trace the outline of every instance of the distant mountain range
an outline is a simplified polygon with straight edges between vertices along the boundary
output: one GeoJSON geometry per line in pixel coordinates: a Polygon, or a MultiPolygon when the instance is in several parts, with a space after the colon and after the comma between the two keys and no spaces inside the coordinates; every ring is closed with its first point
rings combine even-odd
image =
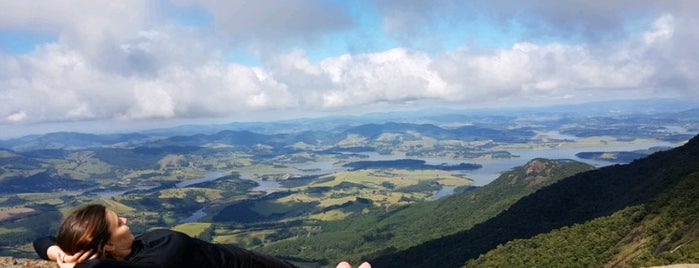
{"type": "Polygon", "coordinates": [[[466,141],[491,139],[496,141],[509,142],[525,142],[535,135],[533,131],[526,128],[510,129],[501,129],[472,126],[466,126],[455,128],[446,128],[430,124],[418,124],[389,122],[380,124],[366,124],[348,128],[339,132],[325,131],[306,131],[295,133],[267,134],[253,132],[245,130],[225,130],[212,134],[199,134],[188,136],[175,136],[156,139],[140,133],[104,135],[64,132],[0,141],[0,148],[4,147],[16,151],[55,150],[72,150],[98,147],[111,148],[119,148],[136,147],[141,145],[150,147],[173,146],[196,146],[203,147],[209,144],[224,144],[248,147],[260,144],[280,148],[287,147],[299,142],[317,146],[330,146],[337,143],[348,135],[353,134],[361,136],[369,140],[375,140],[385,133],[402,134],[407,134],[408,137],[417,135],[436,139],[449,140],[462,140],[466,141]]]}
{"type": "MultiPolygon", "coordinates": [[[[695,121],[699,116],[699,104],[680,100],[666,99],[650,99],[648,100],[618,100],[546,107],[531,107],[500,109],[456,109],[438,108],[410,111],[371,113],[358,116],[332,116],[261,122],[235,122],[223,124],[190,124],[173,127],[148,129],[136,132],[144,137],[159,138],[177,136],[190,136],[200,134],[211,135],[225,130],[238,131],[247,131],[264,134],[295,133],[310,131],[318,131],[339,132],[365,124],[381,124],[388,122],[419,124],[433,124],[441,127],[476,122],[482,127],[490,127],[507,123],[513,123],[520,119],[547,118],[562,118],[621,117],[626,118],[637,117],[647,119],[650,114],[664,121],[671,120],[676,122],[695,121]]],[[[19,138],[0,140],[0,147],[6,147],[10,144],[27,143],[34,142],[31,146],[60,147],[61,143],[51,144],[56,140],[62,140],[61,135],[71,139],[78,138],[75,142],[77,146],[117,143],[121,139],[133,140],[138,137],[120,133],[77,137],[74,132],[61,132],[44,135],[31,135],[19,138]]]]}
{"type": "Polygon", "coordinates": [[[525,142],[533,138],[536,132],[557,131],[563,134],[580,137],[604,135],[633,138],[653,138],[674,142],[686,140],[699,133],[699,108],[676,111],[688,105],[679,104],[671,113],[666,111],[671,109],[659,104],[669,101],[647,102],[637,101],[633,105],[626,102],[554,107],[545,109],[527,109],[483,112],[444,110],[429,112],[372,114],[360,117],[332,117],[269,122],[245,123],[235,123],[220,125],[183,126],[174,128],[144,131],[136,133],[98,134],[62,132],[28,136],[0,141],[0,147],[19,152],[42,150],[73,150],[98,147],[121,148],[131,148],[141,146],[203,146],[216,143],[227,143],[243,146],[262,144],[285,147],[300,142],[311,145],[324,146],[337,143],[349,134],[355,134],[373,140],[387,133],[402,134],[404,138],[430,137],[439,140],[460,140],[464,141],[491,140],[498,142],[525,142]],[[642,113],[629,108],[642,105],[649,105],[642,113]],[[624,103],[620,108],[611,105],[624,103]],[[607,107],[603,114],[601,107],[607,107]]]}

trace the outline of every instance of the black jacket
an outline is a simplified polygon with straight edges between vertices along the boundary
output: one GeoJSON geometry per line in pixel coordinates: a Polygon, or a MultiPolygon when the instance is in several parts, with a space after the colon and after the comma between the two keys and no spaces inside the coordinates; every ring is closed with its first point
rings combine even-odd
{"type": "MultiPolygon", "coordinates": [[[[235,246],[216,244],[190,237],[183,233],[162,229],[147,232],[135,238],[130,255],[123,261],[104,259],[93,260],[78,264],[74,268],[149,268],[153,267],[172,268],[192,268],[196,267],[229,268],[277,267],[283,268],[292,267],[297,267],[292,264],[274,257],[253,252],[235,246]]],[[[48,259],[47,250],[50,246],[55,245],[55,237],[44,237],[34,241],[34,249],[41,258],[48,259]]]]}

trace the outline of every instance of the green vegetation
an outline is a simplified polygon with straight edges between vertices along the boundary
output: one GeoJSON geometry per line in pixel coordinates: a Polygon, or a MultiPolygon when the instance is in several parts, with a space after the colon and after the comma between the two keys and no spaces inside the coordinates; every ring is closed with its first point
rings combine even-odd
{"type": "Polygon", "coordinates": [[[499,246],[476,260],[469,262],[466,267],[568,267],[576,266],[589,267],[643,267],[665,265],[681,262],[699,262],[699,206],[699,173],[694,173],[686,178],[679,184],[656,199],[646,204],[628,207],[609,216],[599,218],[586,223],[566,227],[528,239],[518,239],[499,246]]]}
{"type": "Polygon", "coordinates": [[[508,250],[517,250],[516,256],[510,251],[506,253],[508,257],[499,257],[494,253],[491,260],[498,261],[510,257],[514,263],[522,262],[522,267],[539,260],[537,256],[557,247],[554,243],[587,243],[582,240],[589,239],[598,243],[593,248],[581,250],[574,246],[561,246],[562,256],[585,258],[584,263],[616,263],[620,266],[641,266],[636,264],[696,261],[695,255],[682,250],[685,246],[690,250],[695,248],[698,213],[696,206],[697,188],[697,175],[699,171],[699,136],[682,146],[668,151],[659,152],[630,164],[610,166],[588,172],[580,173],[543,188],[521,199],[496,216],[469,229],[424,243],[406,250],[382,255],[371,261],[378,266],[393,265],[404,267],[457,267],[511,241],[530,238],[557,230],[564,230],[560,236],[542,236],[541,240],[531,240],[514,243],[508,250]],[[521,248],[533,247],[531,255],[521,254],[531,252],[521,248]],[[571,235],[580,240],[569,240],[564,235],[571,235]],[[616,224],[628,224],[630,230],[616,224]],[[600,220],[588,226],[584,224],[596,220],[600,220]],[[605,218],[616,213],[620,215],[605,218]]]}
{"type": "MultiPolygon", "coordinates": [[[[594,167],[569,160],[532,159],[523,167],[510,170],[488,185],[476,188],[462,171],[480,168],[468,160],[510,158],[509,149],[567,148],[657,142],[647,131],[638,135],[644,139],[593,136],[574,140],[530,137],[559,123],[562,130],[583,131],[586,121],[567,122],[519,121],[503,117],[491,122],[464,125],[465,119],[450,127],[427,124],[393,123],[344,126],[332,131],[314,131],[285,134],[260,134],[247,131],[224,131],[214,134],[160,138],[137,135],[138,140],[71,133],[1,142],[0,153],[0,255],[34,256],[29,243],[39,236],[55,234],[62,217],[85,203],[102,203],[128,219],[134,234],[155,228],[171,228],[208,241],[234,244],[296,260],[310,267],[331,265],[340,260],[375,260],[377,267],[398,266],[459,266],[469,260],[487,266],[491,264],[548,266],[557,258],[546,252],[560,250],[559,258],[578,258],[580,263],[592,266],[616,263],[621,266],[642,266],[695,259],[697,224],[688,218],[697,215],[694,205],[674,199],[696,200],[696,195],[679,190],[649,203],[663,189],[674,187],[677,180],[662,181],[659,177],[687,176],[697,161],[662,152],[650,160],[635,160],[636,173],[620,166],[585,174],[594,167]],[[456,188],[455,194],[437,201],[429,201],[441,187],[456,188]],[[430,164],[412,157],[441,158],[452,164],[430,164]],[[50,140],[51,148],[41,148],[40,138],[50,140]],[[501,256],[515,252],[524,256],[520,259],[501,256]],[[194,222],[182,222],[192,216],[203,216],[194,222]],[[573,239],[585,241],[574,245],[564,243],[573,239]],[[512,263],[499,262],[506,258],[512,263]]],[[[624,152],[595,152],[596,157],[618,160],[624,152]]],[[[682,189],[698,188],[692,184],[681,184],[682,189]]],[[[614,126],[623,129],[642,129],[634,126],[614,126]]],[[[674,140],[685,136],[675,135],[666,139],[674,140]]]]}
{"type": "MultiPolygon", "coordinates": [[[[38,216],[53,211],[56,216],[50,221],[27,214],[21,217],[26,221],[34,219],[45,223],[25,226],[10,218],[0,222],[6,242],[2,246],[17,250],[25,247],[32,239],[42,235],[55,233],[61,218],[78,206],[88,203],[102,203],[128,219],[132,230],[136,234],[154,228],[183,228],[187,233],[209,240],[257,247],[303,235],[307,235],[317,232],[323,222],[357,217],[424,201],[443,185],[456,187],[470,185],[471,180],[460,174],[445,170],[419,169],[373,169],[341,172],[327,175],[298,178],[288,175],[299,170],[280,163],[327,161],[347,161],[353,158],[335,154],[300,153],[287,157],[274,157],[268,161],[256,160],[252,166],[250,154],[234,152],[235,148],[227,147],[203,156],[188,154],[171,154],[173,148],[160,150],[140,148],[131,152],[121,149],[100,149],[51,154],[62,158],[41,158],[45,165],[57,167],[44,172],[42,176],[8,180],[4,185],[16,184],[27,189],[37,188],[36,183],[49,190],[56,185],[79,192],[91,188],[90,193],[111,190],[124,192],[112,197],[81,195],[66,195],[65,191],[47,195],[41,192],[4,195],[0,201],[0,208],[8,209],[21,206],[38,216]],[[204,176],[206,169],[215,166],[237,166],[219,178],[183,187],[175,187],[175,182],[185,181],[204,176]],[[252,190],[259,184],[240,175],[244,172],[254,180],[280,181],[284,190],[272,195],[252,190]],[[203,208],[207,215],[199,220],[209,224],[206,230],[194,230],[188,225],[180,225],[180,220],[203,208]],[[143,163],[134,167],[124,168],[139,159],[156,164],[143,170],[143,163]],[[99,154],[110,154],[129,153],[103,162],[99,154]],[[139,153],[149,155],[144,159],[140,158],[139,153]],[[66,179],[78,176],[81,180],[66,179]],[[46,185],[47,179],[56,181],[46,185]],[[227,153],[220,150],[234,150],[227,153]]],[[[31,252],[13,252],[12,255],[25,256],[31,252]]]]}
{"type": "Polygon", "coordinates": [[[181,224],[173,227],[172,230],[173,230],[185,233],[192,237],[202,238],[203,236],[208,235],[208,231],[209,232],[212,225],[211,223],[187,223],[185,224],[181,224]]]}
{"type": "Polygon", "coordinates": [[[417,203],[407,207],[394,207],[388,206],[380,210],[375,209],[361,217],[353,217],[340,221],[321,222],[311,235],[297,236],[290,239],[265,245],[262,250],[273,254],[303,258],[322,262],[333,263],[343,259],[355,261],[405,249],[415,245],[469,228],[496,215],[524,196],[566,177],[581,172],[591,170],[591,166],[576,162],[562,162],[535,158],[523,167],[503,174],[491,184],[469,192],[452,196],[443,200],[417,203]]]}
{"type": "Polygon", "coordinates": [[[62,218],[61,214],[56,211],[52,211],[50,212],[44,212],[40,214],[35,214],[15,220],[2,222],[2,226],[0,229],[0,254],[17,255],[23,255],[31,252],[24,251],[15,246],[24,244],[38,237],[57,232],[57,226],[53,223],[60,222],[62,218]]]}

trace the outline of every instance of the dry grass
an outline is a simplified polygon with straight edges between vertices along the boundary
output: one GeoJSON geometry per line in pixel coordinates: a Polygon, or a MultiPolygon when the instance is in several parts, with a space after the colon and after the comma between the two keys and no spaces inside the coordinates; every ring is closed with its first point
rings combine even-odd
{"type": "Polygon", "coordinates": [[[0,208],[0,221],[2,221],[21,217],[29,215],[36,213],[36,210],[32,208],[22,207],[16,207],[12,208],[0,208]]]}
{"type": "Polygon", "coordinates": [[[206,188],[199,188],[194,187],[190,188],[178,188],[168,189],[160,191],[158,198],[185,198],[188,192],[203,193],[207,199],[212,200],[216,199],[220,199],[223,192],[222,190],[206,188]]]}
{"type": "Polygon", "coordinates": [[[202,233],[211,227],[212,223],[184,223],[186,224],[181,224],[173,227],[172,230],[178,231],[186,234],[192,237],[197,237],[202,233]]]}

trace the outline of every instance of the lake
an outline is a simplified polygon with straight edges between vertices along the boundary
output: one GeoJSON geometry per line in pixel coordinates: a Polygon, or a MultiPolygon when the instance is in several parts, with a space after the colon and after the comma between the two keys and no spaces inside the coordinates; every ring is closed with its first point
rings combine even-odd
{"type": "MultiPolygon", "coordinates": [[[[461,163],[471,163],[483,165],[480,169],[465,171],[460,171],[474,181],[474,186],[482,186],[489,183],[498,177],[500,173],[508,171],[514,168],[525,164],[532,159],[536,158],[559,159],[569,159],[582,162],[587,163],[596,167],[601,167],[614,164],[613,162],[601,161],[580,158],[575,155],[580,152],[605,151],[630,151],[650,148],[659,146],[670,147],[678,147],[684,143],[659,142],[639,143],[623,143],[607,146],[595,146],[568,148],[515,149],[506,149],[515,157],[495,159],[463,159],[441,158],[407,157],[403,155],[384,155],[374,152],[365,152],[359,153],[368,157],[361,161],[380,161],[404,159],[406,158],[424,160],[426,164],[437,165],[441,164],[454,165],[461,163]]],[[[322,172],[316,171],[314,173],[329,173],[343,170],[347,170],[347,168],[335,166],[333,161],[324,161],[309,165],[299,165],[302,167],[312,166],[322,170],[322,172]]],[[[293,166],[297,168],[300,166],[293,166]]]]}
{"type": "Polygon", "coordinates": [[[224,172],[220,171],[208,171],[202,178],[183,181],[178,183],[175,185],[177,188],[181,188],[190,186],[196,184],[211,181],[219,178],[224,176],[224,172]]]}
{"type": "MultiPolygon", "coordinates": [[[[633,143],[635,142],[621,143],[604,146],[586,146],[566,148],[513,149],[507,149],[515,157],[499,159],[463,159],[406,157],[402,155],[382,155],[375,152],[364,152],[358,153],[367,156],[361,161],[380,161],[404,159],[408,158],[423,160],[428,164],[436,165],[443,164],[453,165],[461,163],[473,163],[482,165],[481,169],[465,171],[454,171],[464,174],[474,181],[473,186],[483,186],[493,181],[502,173],[523,165],[535,158],[560,159],[570,159],[586,163],[599,167],[616,164],[612,162],[582,159],[575,155],[581,152],[606,151],[629,151],[645,149],[660,146],[674,148],[684,143],[657,142],[633,143]]],[[[295,175],[302,176],[328,174],[348,170],[349,168],[336,165],[337,159],[287,165],[298,170],[295,175]]],[[[264,173],[240,172],[241,178],[254,181],[259,185],[251,190],[263,192],[268,194],[286,189],[280,182],[260,179],[261,176],[275,174],[277,173],[264,173]]],[[[218,179],[224,175],[224,171],[209,171],[200,179],[189,180],[178,183],[176,187],[184,187],[198,183],[218,179]]],[[[436,200],[453,194],[455,186],[444,186],[429,199],[436,200]]],[[[205,216],[204,208],[193,213],[190,217],[180,220],[181,223],[197,221],[205,216]]]]}

